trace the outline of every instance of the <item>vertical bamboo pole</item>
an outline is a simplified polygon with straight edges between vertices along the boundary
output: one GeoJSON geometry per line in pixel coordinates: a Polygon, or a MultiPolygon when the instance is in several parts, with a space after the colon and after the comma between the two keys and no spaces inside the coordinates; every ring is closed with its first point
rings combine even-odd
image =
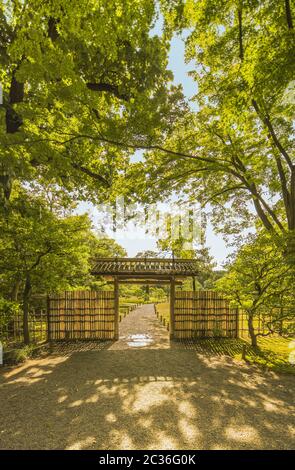
{"type": "Polygon", "coordinates": [[[239,338],[240,334],[239,336],[239,309],[240,308],[236,307],[236,338],[239,338]]]}
{"type": "Polygon", "coordinates": [[[175,302],[175,278],[176,277],[172,276],[170,282],[170,339],[174,339],[175,321],[175,314],[174,310],[175,302]]]}
{"type": "Polygon", "coordinates": [[[116,275],[114,278],[114,323],[115,321],[114,330],[114,339],[117,340],[119,339],[119,283],[118,278],[116,275]]]}

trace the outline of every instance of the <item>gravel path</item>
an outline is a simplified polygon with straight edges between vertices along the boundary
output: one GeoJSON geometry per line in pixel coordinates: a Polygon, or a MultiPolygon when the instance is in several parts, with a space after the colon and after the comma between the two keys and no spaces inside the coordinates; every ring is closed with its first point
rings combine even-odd
{"type": "Polygon", "coordinates": [[[294,396],[295,377],[265,372],[252,366],[236,362],[229,357],[206,356],[194,350],[183,349],[181,344],[170,345],[166,329],[160,325],[151,305],[138,308],[127,316],[120,325],[120,340],[115,343],[98,344],[92,343],[73,348],[65,347],[46,357],[28,361],[22,365],[11,369],[3,369],[0,376],[0,449],[20,449],[226,449],[290,449],[295,447],[294,396]]]}

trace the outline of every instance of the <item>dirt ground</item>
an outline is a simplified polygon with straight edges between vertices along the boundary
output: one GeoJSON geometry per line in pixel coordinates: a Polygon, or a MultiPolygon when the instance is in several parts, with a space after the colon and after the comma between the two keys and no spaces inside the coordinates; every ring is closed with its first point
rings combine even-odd
{"type": "Polygon", "coordinates": [[[279,375],[237,362],[228,356],[204,355],[193,349],[187,349],[182,344],[170,343],[166,329],[157,321],[152,304],[133,311],[120,323],[120,341],[102,344],[90,343],[60,347],[47,357],[29,361],[18,367],[2,370],[0,378],[0,449],[290,449],[295,448],[295,437],[294,376],[279,375]]]}

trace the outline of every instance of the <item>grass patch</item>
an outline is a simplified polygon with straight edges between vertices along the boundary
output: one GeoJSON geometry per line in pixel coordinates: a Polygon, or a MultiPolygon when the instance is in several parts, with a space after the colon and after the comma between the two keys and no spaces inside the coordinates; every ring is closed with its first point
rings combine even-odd
{"type": "Polygon", "coordinates": [[[255,350],[249,345],[247,350],[246,357],[247,361],[275,371],[280,372],[295,374],[295,365],[290,363],[290,354],[293,350],[288,346],[295,340],[290,338],[285,338],[278,336],[267,337],[262,337],[258,338],[258,343],[259,349],[255,350]]]}
{"type": "Polygon", "coordinates": [[[162,319],[165,319],[165,324],[169,324],[170,322],[170,306],[169,302],[164,302],[166,303],[160,303],[156,305],[156,311],[158,312],[158,316],[159,318],[162,317],[162,319]]]}
{"type": "Polygon", "coordinates": [[[19,346],[12,349],[5,351],[4,349],[3,359],[4,365],[15,365],[25,361],[26,360],[39,354],[46,346],[45,342],[43,345],[29,344],[31,345],[19,345],[19,346]]]}

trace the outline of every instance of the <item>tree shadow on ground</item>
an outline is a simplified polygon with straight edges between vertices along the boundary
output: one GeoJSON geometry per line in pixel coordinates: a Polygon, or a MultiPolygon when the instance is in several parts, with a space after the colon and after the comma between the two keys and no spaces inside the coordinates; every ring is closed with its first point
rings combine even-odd
{"type": "Polygon", "coordinates": [[[243,346],[248,344],[244,340],[240,339],[232,338],[205,338],[203,339],[174,341],[170,344],[172,349],[178,349],[182,348],[196,351],[207,356],[217,355],[218,356],[227,356],[234,357],[239,354],[241,354],[243,350],[243,346]]]}
{"type": "Polygon", "coordinates": [[[1,411],[0,448],[20,449],[212,449],[294,449],[295,439],[293,392],[295,381],[292,376],[281,376],[261,371],[251,366],[234,362],[231,358],[205,355],[193,350],[173,349],[90,350],[62,355],[52,355],[42,359],[31,361],[2,375],[0,385],[1,411]]]}
{"type": "Polygon", "coordinates": [[[294,364],[291,364],[286,358],[279,354],[267,349],[254,349],[250,346],[247,350],[246,359],[249,363],[254,363],[266,369],[270,369],[276,372],[283,373],[281,372],[295,375],[295,368],[294,364]]]}

